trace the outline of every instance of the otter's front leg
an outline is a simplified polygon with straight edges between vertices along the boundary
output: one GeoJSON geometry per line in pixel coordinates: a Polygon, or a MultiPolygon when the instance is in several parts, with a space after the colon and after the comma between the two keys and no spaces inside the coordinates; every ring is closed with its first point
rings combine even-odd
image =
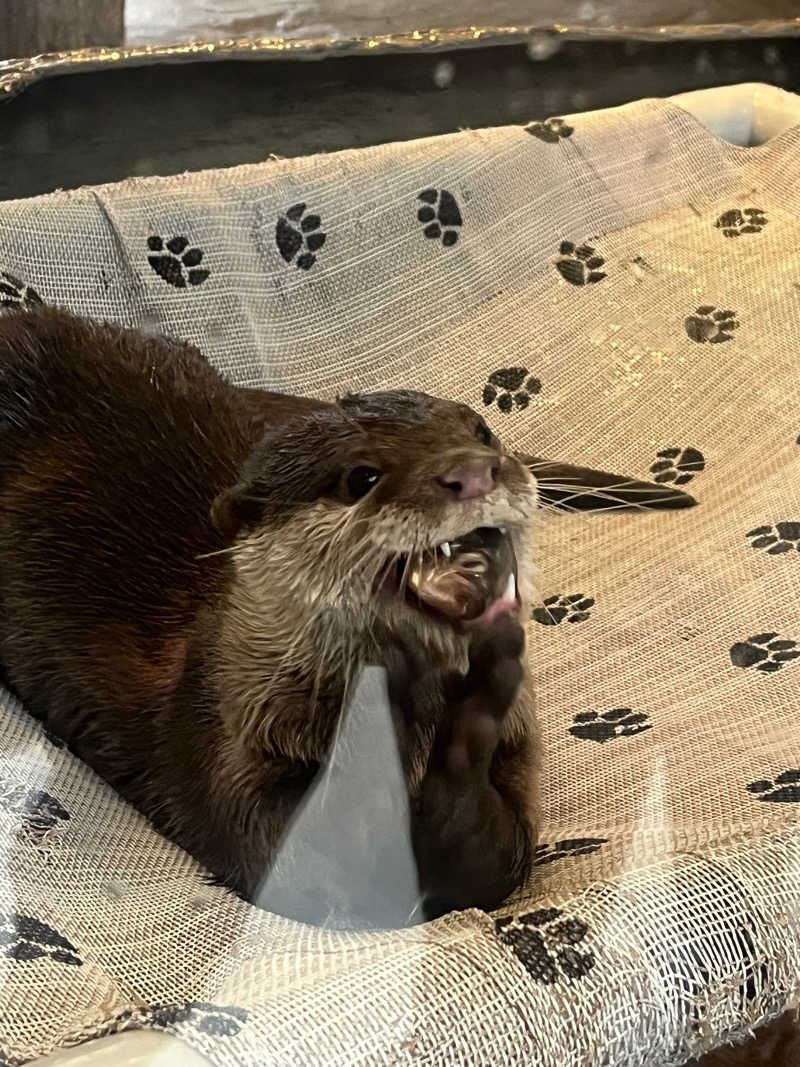
{"type": "MultiPolygon", "coordinates": [[[[524,644],[524,632],[516,622],[506,617],[472,638],[468,674],[440,677],[445,699],[445,711],[436,730],[427,770],[412,801],[412,838],[426,918],[432,918],[451,910],[469,907],[494,908],[525,881],[530,871],[535,832],[532,821],[535,762],[535,746],[532,722],[511,730],[512,709],[519,706],[523,670],[520,659],[524,644]]],[[[403,693],[397,673],[390,670],[390,689],[413,719],[416,709],[408,704],[419,691],[419,673],[412,667],[403,693]]]]}

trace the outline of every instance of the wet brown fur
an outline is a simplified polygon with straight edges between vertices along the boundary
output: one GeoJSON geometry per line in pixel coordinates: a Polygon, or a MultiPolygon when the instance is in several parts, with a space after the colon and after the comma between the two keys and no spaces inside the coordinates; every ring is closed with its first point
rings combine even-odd
{"type": "Polygon", "coordinates": [[[773,1022],[757,1029],[753,1037],[736,1046],[726,1046],[688,1063],[685,1067],[798,1067],[800,1063],[800,1024],[797,1011],[793,1010],[785,1013],[773,1022]]]}
{"type": "MultiPolygon", "coordinates": [[[[379,661],[395,638],[416,642],[437,670],[467,669],[467,642],[450,628],[429,622],[400,601],[384,603],[371,590],[377,570],[397,553],[411,554],[480,525],[507,523],[515,539],[523,598],[530,599],[530,524],[536,501],[534,480],[519,461],[475,437],[480,418],[465,406],[405,392],[350,398],[334,404],[230,386],[193,348],[46,309],[0,317],[0,657],[12,685],[30,709],[162,830],[230,885],[251,896],[274,854],[281,832],[328,749],[356,661],[379,661]],[[482,501],[451,501],[434,479],[455,458],[491,453],[500,471],[496,490],[482,501]],[[381,468],[385,477],[369,496],[353,504],[342,490],[342,472],[359,463],[381,468]]],[[[451,905],[491,905],[526,878],[535,835],[536,743],[530,685],[526,679],[504,720],[491,768],[492,784],[518,819],[514,848],[491,899],[452,896],[451,905]]],[[[425,774],[443,702],[433,682],[421,701],[428,709],[407,726],[405,762],[412,798],[425,774]]]]}

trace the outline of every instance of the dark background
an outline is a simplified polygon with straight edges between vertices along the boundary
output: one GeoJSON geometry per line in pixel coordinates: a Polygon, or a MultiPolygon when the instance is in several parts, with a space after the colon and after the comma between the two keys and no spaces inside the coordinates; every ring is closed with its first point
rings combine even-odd
{"type": "Polygon", "coordinates": [[[265,160],[270,154],[288,157],[451,132],[463,127],[502,125],[622,103],[647,96],[663,96],[690,89],[755,80],[800,89],[800,39],[785,38],[726,41],[644,43],[637,41],[566,42],[549,59],[533,61],[524,45],[499,46],[451,52],[363,56],[313,61],[218,61],[109,69],[44,79],[16,96],[0,102],[0,198],[8,199],[139,175],[165,174],[265,160]]]}
{"type": "MultiPolygon", "coordinates": [[[[749,81],[765,81],[791,89],[800,89],[800,37],[741,36],[737,39],[644,40],[635,38],[578,40],[540,31],[523,43],[441,52],[368,53],[321,60],[210,60],[142,67],[120,66],[42,79],[17,95],[0,98],[0,199],[14,198],[141,175],[163,174],[261,161],[272,155],[293,156],[446,133],[462,128],[517,123],[693,89],[749,81]]],[[[296,37],[333,32],[409,32],[425,14],[431,25],[551,23],[560,16],[582,32],[604,33],[624,25],[658,38],[659,22],[743,22],[800,15],[796,0],[453,0],[438,4],[428,0],[0,0],[0,55],[31,55],[46,49],[173,38],[217,40],[245,33],[278,31],[296,37]]]]}

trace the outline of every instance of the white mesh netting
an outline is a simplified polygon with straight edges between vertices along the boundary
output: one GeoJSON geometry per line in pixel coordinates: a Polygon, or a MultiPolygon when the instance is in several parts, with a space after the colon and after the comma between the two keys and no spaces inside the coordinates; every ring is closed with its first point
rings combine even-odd
{"type": "Polygon", "coordinates": [[[186,337],[236,381],[330,397],[340,390],[406,386],[465,401],[481,409],[508,445],[536,454],[686,485],[701,503],[687,512],[542,517],[537,538],[543,602],[527,629],[546,749],[542,843],[532,890],[493,917],[471,911],[410,931],[364,935],[308,929],[258,911],[204,884],[195,863],[162,839],[63,748],[56,748],[10,699],[0,716],[0,1059],[12,1064],[116,1026],[143,1025],[171,1029],[219,1064],[389,1064],[670,1065],[773,1014],[797,998],[800,939],[800,384],[796,361],[800,338],[800,127],[750,150],[723,143],[672,102],[646,101],[531,128],[503,128],[171,179],[152,179],[0,205],[0,300],[13,304],[40,297],[80,312],[186,337]]]}

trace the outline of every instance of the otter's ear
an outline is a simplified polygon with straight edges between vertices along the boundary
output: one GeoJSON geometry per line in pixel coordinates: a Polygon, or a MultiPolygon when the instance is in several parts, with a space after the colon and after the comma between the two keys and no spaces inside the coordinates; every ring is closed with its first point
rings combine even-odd
{"type": "Polygon", "coordinates": [[[516,457],[531,470],[537,480],[541,501],[560,510],[601,510],[630,508],[643,509],[676,509],[694,506],[697,502],[692,496],[679,489],[651,482],[641,481],[610,473],[547,460],[516,453],[516,457]]]}
{"type": "Polygon", "coordinates": [[[219,493],[211,505],[211,521],[215,528],[229,543],[246,527],[255,526],[264,515],[264,501],[252,497],[252,488],[249,484],[241,482],[219,493]]]}

